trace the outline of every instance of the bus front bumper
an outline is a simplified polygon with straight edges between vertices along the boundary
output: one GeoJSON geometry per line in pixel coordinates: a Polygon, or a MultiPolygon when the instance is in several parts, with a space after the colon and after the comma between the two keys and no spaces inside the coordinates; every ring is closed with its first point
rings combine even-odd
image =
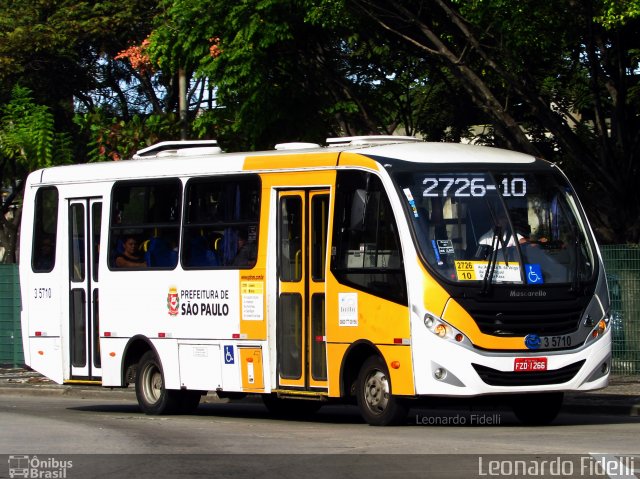
{"type": "Polygon", "coordinates": [[[608,329],[598,340],[577,350],[549,351],[496,352],[471,349],[436,337],[430,334],[422,338],[428,343],[426,348],[415,348],[414,359],[416,394],[422,396],[454,396],[467,397],[485,395],[533,392],[570,391],[585,391],[601,389],[607,386],[611,364],[611,329],[608,329]],[[538,370],[520,370],[522,363],[540,365],[538,370]]]}

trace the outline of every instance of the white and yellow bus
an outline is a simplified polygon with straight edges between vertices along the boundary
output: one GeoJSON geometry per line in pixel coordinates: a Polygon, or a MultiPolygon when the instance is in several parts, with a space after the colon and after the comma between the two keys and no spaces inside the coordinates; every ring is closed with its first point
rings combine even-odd
{"type": "Polygon", "coordinates": [[[161,143],[140,151],[132,160],[48,168],[31,173],[26,183],[21,239],[22,324],[26,364],[58,383],[96,383],[109,388],[135,386],[140,409],[147,414],[193,411],[207,390],[224,398],[260,394],[271,411],[309,412],[330,401],[357,401],[363,418],[374,426],[402,422],[414,400],[426,397],[468,397],[492,395],[509,400],[518,418],[526,423],[549,423],[559,412],[564,392],[593,390],[607,386],[611,359],[608,292],[601,257],[585,215],[567,178],[552,164],[524,154],[479,146],[421,142],[409,137],[354,137],[329,140],[328,147],[302,143],[277,145],[273,152],[222,153],[214,142],[161,143]]]}

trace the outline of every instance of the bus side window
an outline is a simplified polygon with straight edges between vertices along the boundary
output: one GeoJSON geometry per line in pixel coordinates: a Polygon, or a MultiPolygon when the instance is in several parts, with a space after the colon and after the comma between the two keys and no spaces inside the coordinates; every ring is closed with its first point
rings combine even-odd
{"type": "Polygon", "coordinates": [[[353,171],[338,172],[337,184],[336,207],[334,218],[331,270],[340,282],[402,304],[407,303],[406,284],[398,230],[388,197],[379,178],[369,173],[353,171]]]}
{"type": "Polygon", "coordinates": [[[173,269],[177,265],[179,241],[179,231],[182,193],[181,182],[177,179],[162,179],[164,180],[121,181],[115,183],[112,194],[109,257],[110,268],[125,269],[135,268],[131,262],[128,267],[117,264],[116,259],[123,254],[124,242],[128,239],[137,242],[136,250],[127,254],[140,266],[155,269],[173,269]]]}
{"type": "Polygon", "coordinates": [[[40,188],[36,194],[35,201],[33,248],[32,253],[32,270],[35,272],[50,272],[53,268],[55,264],[56,248],[56,237],[58,217],[58,192],[56,188],[52,187],[40,188]]]}
{"type": "Polygon", "coordinates": [[[192,179],[187,182],[185,200],[186,205],[183,229],[183,245],[181,253],[182,266],[186,269],[198,269],[233,268],[250,269],[256,264],[261,186],[259,175],[244,175],[231,177],[210,177],[192,179]]]}

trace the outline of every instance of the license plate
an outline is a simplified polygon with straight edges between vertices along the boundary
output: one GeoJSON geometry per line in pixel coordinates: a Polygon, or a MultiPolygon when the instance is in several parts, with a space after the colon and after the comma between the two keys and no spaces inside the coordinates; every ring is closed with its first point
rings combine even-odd
{"type": "Polygon", "coordinates": [[[524,372],[547,371],[547,357],[542,357],[540,358],[515,358],[514,365],[514,372],[524,372]]]}

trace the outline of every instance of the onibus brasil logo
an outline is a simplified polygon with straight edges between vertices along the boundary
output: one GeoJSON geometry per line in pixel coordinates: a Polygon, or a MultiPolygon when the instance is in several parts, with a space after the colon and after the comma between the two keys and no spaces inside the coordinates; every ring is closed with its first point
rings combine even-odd
{"type": "Polygon", "coordinates": [[[52,457],[42,458],[38,458],[38,456],[20,455],[10,455],[8,459],[9,473],[10,478],[22,477],[27,478],[38,478],[61,479],[67,478],[67,470],[73,468],[73,461],[69,460],[60,460],[52,457]]]}

